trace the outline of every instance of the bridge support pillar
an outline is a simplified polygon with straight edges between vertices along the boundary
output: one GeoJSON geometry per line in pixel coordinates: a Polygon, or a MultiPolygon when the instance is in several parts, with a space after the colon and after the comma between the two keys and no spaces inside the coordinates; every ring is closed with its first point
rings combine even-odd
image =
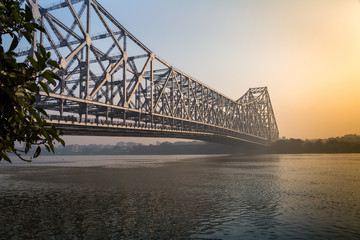
{"type": "Polygon", "coordinates": [[[127,126],[126,125],[126,110],[124,110],[123,121],[123,125],[127,126]]]}
{"type": "Polygon", "coordinates": [[[85,107],[85,124],[87,124],[88,120],[88,105],[86,102],[85,107]]]}
{"type": "MultiPolygon", "coordinates": [[[[139,111],[138,117],[138,121],[137,126],[140,127],[141,123],[140,125],[141,117],[141,112],[139,111]]],[[[139,109],[140,111],[140,108],[139,109]]]]}
{"type": "Polygon", "coordinates": [[[63,111],[64,103],[64,99],[61,99],[60,110],[60,119],[64,118],[63,117],[63,111]]]}
{"type": "Polygon", "coordinates": [[[107,107],[106,110],[106,122],[108,125],[109,121],[108,123],[109,113],[109,107],[107,107]]]}
{"type": "Polygon", "coordinates": [[[151,128],[153,128],[153,115],[151,111],[150,116],[150,120],[151,128]]]}
{"type": "Polygon", "coordinates": [[[151,128],[153,128],[153,116],[154,100],[153,96],[154,94],[154,80],[153,76],[154,78],[153,71],[153,58],[150,63],[150,67],[151,81],[151,93],[150,91],[151,97],[151,103],[150,112],[151,124],[151,128]]]}

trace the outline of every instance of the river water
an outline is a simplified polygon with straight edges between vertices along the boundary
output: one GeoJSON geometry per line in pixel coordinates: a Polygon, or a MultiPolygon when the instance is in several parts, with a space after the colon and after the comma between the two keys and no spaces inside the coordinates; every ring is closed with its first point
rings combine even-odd
{"type": "Polygon", "coordinates": [[[11,165],[4,162],[0,162],[0,239],[360,239],[360,154],[316,154],[312,155],[280,155],[226,156],[222,155],[202,156],[63,156],[48,157],[43,156],[29,164],[16,161],[11,165]]]}

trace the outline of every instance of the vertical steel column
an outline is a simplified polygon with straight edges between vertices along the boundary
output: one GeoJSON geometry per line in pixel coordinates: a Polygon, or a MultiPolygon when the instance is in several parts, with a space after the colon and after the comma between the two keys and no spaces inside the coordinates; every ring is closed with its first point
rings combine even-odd
{"type": "Polygon", "coordinates": [[[204,122],[203,116],[204,116],[203,112],[204,113],[203,105],[204,107],[203,101],[204,103],[203,90],[203,85],[199,86],[201,87],[201,91],[199,103],[197,104],[201,105],[199,107],[201,118],[202,119],[201,122],[204,122]]]}
{"type": "Polygon", "coordinates": [[[270,144],[272,140],[271,131],[271,124],[270,113],[269,109],[270,109],[269,105],[270,101],[268,94],[266,94],[267,111],[268,125],[267,124],[268,131],[268,140],[270,144]]]}
{"type": "Polygon", "coordinates": [[[164,129],[164,119],[165,115],[164,108],[165,104],[164,103],[164,94],[161,95],[162,99],[162,125],[164,129]]]}
{"type": "MultiPolygon", "coordinates": [[[[31,6],[34,20],[35,23],[38,23],[39,15],[39,11],[38,0],[35,0],[35,2],[32,0],[29,1],[31,6]]],[[[33,31],[33,36],[32,53],[32,57],[35,58],[36,58],[35,52],[37,51],[37,31],[33,31]]]]}
{"type": "Polygon", "coordinates": [[[114,78],[112,74],[111,78],[110,91],[110,104],[113,105],[114,103],[113,98],[114,100],[114,78]]]}
{"type": "Polygon", "coordinates": [[[64,99],[59,100],[61,101],[60,108],[60,119],[62,119],[63,115],[64,101],[64,99]]]}
{"type": "MultiPolygon", "coordinates": [[[[184,106],[182,107],[181,108],[180,116],[179,117],[183,119],[184,117],[184,113],[185,107],[184,92],[183,83],[184,85],[183,76],[181,73],[179,77],[180,85],[180,97],[179,102],[183,102],[182,103],[184,106]]],[[[184,131],[184,120],[180,120],[180,125],[181,131],[184,131]]]]}
{"type": "MultiPolygon", "coordinates": [[[[40,43],[43,47],[44,33],[43,32],[40,32],[40,43]]],[[[42,15],[41,18],[41,26],[44,26],[44,15],[42,15]]]]}
{"type": "MultiPolygon", "coordinates": [[[[184,98],[183,100],[183,77],[181,73],[179,76],[180,92],[180,97],[179,102],[183,102],[184,98]]],[[[185,108],[181,107],[181,108],[180,116],[177,117],[183,118],[184,109],[185,108]]],[[[181,120],[181,124],[182,126],[182,122],[181,120]]]]}
{"type": "MultiPolygon", "coordinates": [[[[112,74],[111,78],[110,91],[111,96],[110,94],[110,102],[109,104],[113,105],[114,91],[114,78],[112,74]]],[[[113,117],[114,113],[114,111],[111,107],[111,112],[110,116],[111,120],[111,123],[114,124],[114,119],[113,121],[114,115],[113,117]]]]}
{"type": "Polygon", "coordinates": [[[188,119],[191,120],[191,110],[190,106],[191,102],[190,91],[190,79],[191,78],[187,77],[188,81],[188,119]]]}
{"type": "MultiPolygon", "coordinates": [[[[90,99],[89,80],[90,82],[90,48],[91,44],[90,27],[90,21],[91,15],[90,17],[91,9],[91,0],[87,0],[87,15],[86,22],[87,20],[85,39],[87,44],[86,45],[86,87],[85,92],[86,90],[86,94],[85,98],[87,99],[90,99]]],[[[85,123],[87,123],[88,119],[88,103],[86,103],[85,116],[85,123]]]]}
{"type": "MultiPolygon", "coordinates": [[[[175,117],[175,113],[174,110],[175,112],[174,99],[174,81],[176,81],[175,75],[175,71],[172,71],[173,75],[171,89],[171,93],[170,98],[171,96],[171,108],[172,116],[175,117]]],[[[174,129],[175,127],[175,122],[173,117],[172,120],[172,124],[171,128],[174,129]]]]}
{"type": "Polygon", "coordinates": [[[106,124],[109,124],[108,117],[109,119],[109,107],[106,107],[106,124]]]}
{"type": "MultiPolygon", "coordinates": [[[[110,79],[107,79],[106,86],[106,97],[105,101],[108,106],[110,103],[109,99],[110,91],[109,84],[110,86],[110,79]]],[[[107,105],[106,110],[106,122],[108,123],[109,112],[109,108],[107,105]]],[[[112,76],[111,77],[112,79],[112,76]]]]}
{"type": "Polygon", "coordinates": [[[198,117],[196,105],[197,101],[197,86],[196,84],[198,83],[194,82],[194,89],[193,87],[194,91],[194,95],[195,93],[194,98],[194,120],[197,121],[198,121],[198,117]]]}
{"type": "Polygon", "coordinates": [[[87,63],[86,68],[86,98],[88,98],[90,93],[89,89],[90,71],[90,48],[91,44],[90,27],[90,23],[91,15],[90,17],[91,9],[91,0],[87,0],[87,20],[86,18],[87,23],[86,30],[86,34],[85,39],[87,43],[86,50],[86,59],[87,63]]]}
{"type": "Polygon", "coordinates": [[[153,91],[154,87],[153,70],[153,64],[154,58],[153,58],[150,63],[150,67],[151,81],[151,105],[150,110],[151,124],[151,128],[153,128],[153,106],[154,108],[153,96],[154,92],[153,91]]]}
{"type": "Polygon", "coordinates": [[[141,113],[140,98],[141,94],[140,90],[141,82],[137,88],[136,93],[137,97],[136,95],[136,105],[135,105],[138,110],[138,120],[137,125],[139,128],[140,124],[141,113]]]}
{"type": "Polygon", "coordinates": [[[81,62],[80,60],[79,65],[80,71],[79,76],[80,74],[79,79],[79,97],[82,98],[84,97],[83,90],[83,86],[84,70],[84,51],[82,48],[80,51],[80,58],[81,62]]]}
{"type": "MultiPolygon", "coordinates": [[[[149,82],[148,84],[148,79],[145,79],[145,93],[143,93],[144,101],[144,110],[145,112],[149,112],[150,111],[149,104],[149,100],[148,96],[149,98],[148,88],[149,82]]],[[[145,127],[148,127],[148,121],[149,123],[148,115],[146,115],[144,121],[145,127]]]]}
{"type": "MultiPolygon", "coordinates": [[[[127,85],[126,81],[127,81],[126,77],[127,67],[127,58],[124,58],[123,65],[123,100],[123,107],[127,108],[127,85]]],[[[124,31],[124,36],[123,45],[124,43],[123,50],[125,54],[127,50],[126,44],[126,40],[127,36],[125,32],[124,31]]],[[[126,125],[126,110],[124,110],[123,113],[123,124],[126,125]]]]}
{"type": "MultiPolygon", "coordinates": [[[[61,82],[58,84],[61,84],[60,90],[60,94],[63,95],[64,93],[65,82],[64,79],[64,70],[63,73],[61,75],[61,82]]],[[[62,119],[63,115],[64,103],[64,99],[61,99],[60,102],[60,119],[62,119]]]]}
{"type": "Polygon", "coordinates": [[[88,103],[85,103],[85,123],[87,123],[88,119],[88,103]]]}
{"type": "MultiPolygon", "coordinates": [[[[80,67],[79,82],[79,98],[83,98],[84,96],[83,91],[83,87],[84,69],[84,59],[83,48],[80,52],[80,59],[81,61],[79,63],[80,67]]],[[[83,103],[77,102],[78,106],[79,122],[81,122],[82,118],[83,107],[84,105],[83,103]]]]}

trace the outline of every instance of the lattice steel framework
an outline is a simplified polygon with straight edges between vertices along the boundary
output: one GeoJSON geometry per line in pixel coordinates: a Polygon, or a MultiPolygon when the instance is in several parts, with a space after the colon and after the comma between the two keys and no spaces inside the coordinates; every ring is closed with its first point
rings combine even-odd
{"type": "MultiPolygon", "coordinates": [[[[49,120],[65,130],[66,134],[151,136],[190,138],[221,142],[234,142],[243,141],[266,145],[278,138],[278,129],[267,88],[252,88],[241,98],[235,101],[176,69],[156,55],[130,33],[95,0],[67,0],[51,6],[43,7],[35,0],[26,0],[27,4],[32,8],[35,21],[44,26],[45,32],[34,33],[34,38],[51,52],[54,59],[58,61],[61,68],[52,70],[63,80],[55,87],[50,86],[50,97],[43,91],[38,98],[37,103],[51,114],[49,120]]],[[[18,52],[20,56],[33,55],[37,48],[35,43],[32,47],[18,52]]]]}

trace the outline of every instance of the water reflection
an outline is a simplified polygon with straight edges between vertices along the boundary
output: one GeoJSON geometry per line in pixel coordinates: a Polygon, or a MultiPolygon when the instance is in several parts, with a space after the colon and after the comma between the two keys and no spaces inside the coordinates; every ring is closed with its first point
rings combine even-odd
{"type": "MultiPolygon", "coordinates": [[[[279,224],[276,218],[278,206],[277,193],[279,188],[278,184],[277,163],[279,160],[277,156],[261,158],[255,158],[252,156],[229,156],[225,158],[209,158],[205,163],[208,174],[206,177],[202,176],[201,180],[201,186],[209,197],[204,201],[208,202],[210,198],[212,203],[212,208],[197,220],[200,220],[200,228],[193,232],[192,237],[203,238],[234,239],[234,238],[249,239],[254,237],[268,239],[277,239],[277,233],[268,230],[279,224]]],[[[200,179],[192,179],[196,182],[200,179]]]]}
{"type": "Polygon", "coordinates": [[[62,188],[60,189],[39,189],[28,192],[21,192],[16,195],[7,195],[1,198],[1,205],[6,207],[1,210],[9,214],[2,214],[0,220],[2,227],[1,236],[5,239],[22,239],[30,237],[48,239],[52,237],[64,238],[97,239],[111,238],[116,239],[146,239],[167,238],[173,237],[178,238],[186,235],[187,230],[193,228],[189,219],[195,219],[195,211],[190,211],[192,203],[188,207],[185,199],[176,199],[164,192],[142,192],[136,191],[124,193],[120,191],[82,188],[62,188]]]}
{"type": "MultiPolygon", "coordinates": [[[[317,239],[354,238],[360,234],[360,191],[360,155],[271,155],[260,156],[221,156],[175,161],[180,156],[173,156],[166,162],[166,156],[161,157],[153,164],[145,159],[135,159],[137,166],[122,157],[113,156],[101,166],[93,159],[84,160],[75,167],[55,167],[45,161],[44,165],[7,167],[0,167],[0,239],[22,239],[26,238],[57,239],[69,238],[90,239],[282,239],[317,239]],[[85,167],[84,162],[91,162],[90,167],[85,167]]],[[[77,165],[69,158],[64,161],[71,166],[77,165]]]]}

